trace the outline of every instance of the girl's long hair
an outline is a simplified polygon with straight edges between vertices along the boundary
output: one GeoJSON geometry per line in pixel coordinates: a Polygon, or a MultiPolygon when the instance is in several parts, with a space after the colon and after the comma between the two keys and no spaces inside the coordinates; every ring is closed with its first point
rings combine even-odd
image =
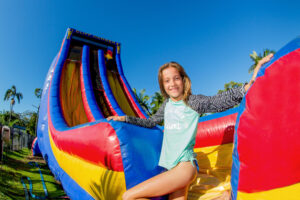
{"type": "Polygon", "coordinates": [[[162,74],[163,70],[167,68],[172,67],[176,68],[181,76],[181,77],[183,81],[183,100],[187,106],[189,97],[192,93],[191,88],[191,81],[187,74],[182,66],[176,62],[170,62],[163,65],[159,68],[158,77],[159,84],[161,92],[162,96],[163,94],[164,99],[169,98],[169,96],[166,92],[163,85],[163,79],[162,74]]]}

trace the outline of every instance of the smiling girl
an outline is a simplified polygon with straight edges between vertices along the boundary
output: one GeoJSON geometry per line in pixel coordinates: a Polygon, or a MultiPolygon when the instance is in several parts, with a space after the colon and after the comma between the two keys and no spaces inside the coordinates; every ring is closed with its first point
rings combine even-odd
{"type": "Polygon", "coordinates": [[[188,186],[196,177],[198,165],[193,149],[195,144],[195,138],[200,114],[223,111],[237,105],[242,99],[244,95],[256,78],[258,70],[264,63],[269,61],[274,54],[270,54],[262,59],[258,64],[249,83],[239,87],[231,89],[215,96],[193,95],[191,91],[191,82],[182,66],[175,62],[167,63],[160,67],[158,75],[158,79],[161,92],[165,99],[162,105],[159,109],[156,114],[149,118],[145,119],[129,116],[112,116],[107,118],[107,120],[124,121],[128,123],[151,128],[163,121],[165,122],[163,141],[159,163],[159,166],[165,167],[166,171],[147,180],[126,191],[123,195],[123,200],[128,200],[143,199],[153,197],[162,196],[169,193],[169,200],[185,200],[187,195],[188,186]]]}

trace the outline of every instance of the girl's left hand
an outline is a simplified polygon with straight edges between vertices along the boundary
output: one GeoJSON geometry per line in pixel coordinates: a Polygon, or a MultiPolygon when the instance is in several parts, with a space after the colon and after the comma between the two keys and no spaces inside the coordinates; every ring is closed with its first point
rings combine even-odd
{"type": "Polygon", "coordinates": [[[257,73],[263,64],[264,64],[270,61],[273,56],[273,53],[270,54],[261,59],[258,63],[254,71],[253,76],[255,75],[254,79],[252,79],[253,81],[256,77],[257,73]]]}
{"type": "Polygon", "coordinates": [[[248,84],[244,86],[246,92],[248,90],[255,80],[258,72],[262,65],[270,61],[273,56],[273,53],[270,54],[261,59],[258,63],[255,69],[254,70],[253,75],[251,79],[248,84]]]}

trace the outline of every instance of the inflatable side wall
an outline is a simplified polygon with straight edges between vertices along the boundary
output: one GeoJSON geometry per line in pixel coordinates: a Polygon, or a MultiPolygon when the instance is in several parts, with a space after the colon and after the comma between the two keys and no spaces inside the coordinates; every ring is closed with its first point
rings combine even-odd
{"type": "Polygon", "coordinates": [[[296,38],[276,53],[271,61],[261,68],[255,82],[248,91],[241,104],[241,108],[238,114],[235,136],[232,171],[232,189],[233,199],[244,200],[279,200],[286,199],[293,200],[300,199],[300,131],[300,108],[299,104],[300,100],[300,38],[296,38]]]}

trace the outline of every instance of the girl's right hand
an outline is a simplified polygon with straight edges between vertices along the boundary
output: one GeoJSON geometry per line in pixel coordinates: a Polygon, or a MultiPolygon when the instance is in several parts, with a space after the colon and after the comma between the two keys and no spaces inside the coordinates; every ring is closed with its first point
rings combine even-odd
{"type": "Polygon", "coordinates": [[[125,120],[125,116],[108,116],[110,117],[106,118],[109,122],[111,120],[116,121],[120,121],[124,122],[125,120]]]}

